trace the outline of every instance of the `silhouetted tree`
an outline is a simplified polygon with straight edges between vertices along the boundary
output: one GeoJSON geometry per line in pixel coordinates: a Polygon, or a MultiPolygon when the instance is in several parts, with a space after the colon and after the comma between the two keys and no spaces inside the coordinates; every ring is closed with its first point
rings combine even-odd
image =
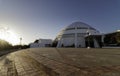
{"type": "Polygon", "coordinates": [[[38,43],[39,41],[40,40],[35,40],[34,43],[38,43]]]}
{"type": "Polygon", "coordinates": [[[3,50],[7,50],[12,49],[12,45],[8,42],[4,40],[0,39],[0,51],[3,50]]]}
{"type": "Polygon", "coordinates": [[[13,49],[25,49],[29,48],[29,45],[15,45],[14,44],[13,49]]]}

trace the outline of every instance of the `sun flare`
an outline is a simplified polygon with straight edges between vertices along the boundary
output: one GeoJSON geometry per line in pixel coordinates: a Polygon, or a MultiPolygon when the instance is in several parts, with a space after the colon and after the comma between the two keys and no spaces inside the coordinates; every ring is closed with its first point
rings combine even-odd
{"type": "Polygon", "coordinates": [[[13,45],[15,45],[19,44],[19,39],[15,33],[16,32],[12,32],[14,31],[7,29],[9,28],[0,27],[0,39],[6,40],[7,41],[13,45]]]}

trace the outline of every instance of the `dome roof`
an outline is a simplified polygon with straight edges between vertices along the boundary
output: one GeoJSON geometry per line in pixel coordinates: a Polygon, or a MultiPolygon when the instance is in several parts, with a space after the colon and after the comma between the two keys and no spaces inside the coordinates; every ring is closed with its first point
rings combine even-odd
{"type": "MultiPolygon", "coordinates": [[[[75,28],[89,28],[87,29],[92,28],[91,26],[85,23],[81,22],[75,22],[71,24],[64,29],[75,28]]],[[[93,29],[95,30],[94,27],[93,29]]]]}
{"type": "Polygon", "coordinates": [[[95,34],[100,34],[99,31],[87,24],[82,22],[75,22],[71,24],[61,30],[58,34],[58,37],[60,35],[74,33],[85,33],[89,30],[92,35],[95,34]],[[76,30],[75,31],[75,29],[76,29],[76,30]]]}

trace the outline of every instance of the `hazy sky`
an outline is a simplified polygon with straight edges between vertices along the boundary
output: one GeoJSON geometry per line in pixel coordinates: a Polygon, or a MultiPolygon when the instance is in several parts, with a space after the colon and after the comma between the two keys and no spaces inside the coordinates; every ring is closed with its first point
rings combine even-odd
{"type": "Polygon", "coordinates": [[[73,22],[78,21],[84,22],[99,30],[99,31],[103,33],[112,32],[116,30],[120,29],[120,0],[0,0],[0,25],[4,27],[6,27],[12,30],[16,33],[17,33],[18,37],[22,37],[24,43],[28,43],[32,42],[36,39],[43,38],[49,38],[54,39],[57,34],[61,29],[70,24],[73,22]]]}

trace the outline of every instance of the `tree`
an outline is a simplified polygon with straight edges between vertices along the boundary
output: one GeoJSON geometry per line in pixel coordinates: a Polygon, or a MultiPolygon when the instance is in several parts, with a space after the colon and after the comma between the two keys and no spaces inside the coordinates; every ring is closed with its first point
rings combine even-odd
{"type": "Polygon", "coordinates": [[[118,44],[120,44],[120,33],[119,31],[116,35],[116,39],[118,44]]]}
{"type": "Polygon", "coordinates": [[[38,43],[39,41],[40,40],[35,40],[34,43],[38,43]]]}
{"type": "Polygon", "coordinates": [[[4,40],[0,39],[0,51],[3,50],[7,50],[12,48],[12,45],[8,42],[4,40]]]}

